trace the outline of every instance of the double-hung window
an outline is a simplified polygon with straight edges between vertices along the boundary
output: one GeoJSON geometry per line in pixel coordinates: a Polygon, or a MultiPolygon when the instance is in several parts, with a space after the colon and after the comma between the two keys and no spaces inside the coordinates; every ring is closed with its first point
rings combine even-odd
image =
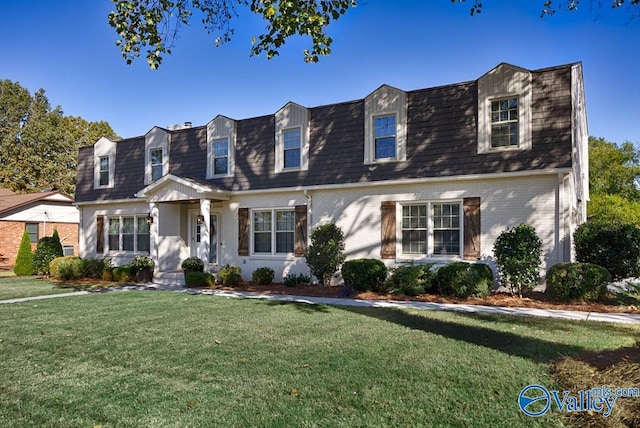
{"type": "Polygon", "coordinates": [[[109,251],[149,252],[149,226],[147,223],[146,216],[117,216],[109,217],[108,228],[108,247],[109,251]]]}
{"type": "Polygon", "coordinates": [[[26,223],[25,225],[25,229],[29,236],[30,242],[33,243],[37,243],[39,238],[38,228],[38,223],[26,223]]]}
{"type": "Polygon", "coordinates": [[[491,148],[510,147],[517,147],[519,143],[518,126],[519,128],[518,117],[518,97],[510,97],[491,101],[491,148]]]}
{"type": "Polygon", "coordinates": [[[392,159],[396,157],[396,115],[394,114],[374,117],[374,143],[375,159],[383,159],[390,158],[392,159]]]}
{"type": "Polygon", "coordinates": [[[109,186],[109,156],[104,156],[99,158],[99,186],[109,186]]]}
{"type": "Polygon", "coordinates": [[[157,148],[155,149],[151,149],[150,154],[151,174],[151,178],[153,182],[159,179],[163,176],[163,152],[162,148],[157,148]]]}
{"type": "Polygon", "coordinates": [[[428,203],[415,203],[402,205],[401,235],[402,243],[402,253],[408,255],[423,255],[427,256],[442,255],[451,255],[456,256],[461,254],[461,204],[457,202],[438,203],[432,202],[428,203]]]}
{"type": "Polygon", "coordinates": [[[294,249],[294,238],[295,216],[293,209],[273,209],[271,210],[257,210],[253,212],[253,252],[256,254],[284,254],[293,253],[294,249]]]}
{"type": "Polygon", "coordinates": [[[284,169],[293,168],[300,168],[301,162],[301,128],[294,128],[292,129],[287,129],[283,131],[283,151],[284,169]]]}
{"type": "Polygon", "coordinates": [[[213,157],[212,161],[213,163],[212,167],[214,175],[225,175],[228,173],[229,161],[229,142],[228,138],[221,138],[213,141],[213,157]]]}

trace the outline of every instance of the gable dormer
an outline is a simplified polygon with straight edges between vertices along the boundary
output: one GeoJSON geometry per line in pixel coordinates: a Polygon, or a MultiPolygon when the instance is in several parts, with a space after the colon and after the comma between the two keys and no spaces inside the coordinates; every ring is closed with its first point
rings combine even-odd
{"type": "Polygon", "coordinates": [[[222,115],[218,115],[207,124],[207,178],[213,178],[234,176],[235,160],[236,130],[236,121],[227,117],[222,115]]]}
{"type": "Polygon", "coordinates": [[[478,79],[478,153],[488,153],[509,150],[528,150],[532,148],[531,127],[532,76],[530,71],[510,64],[502,63],[478,79]]]}
{"type": "Polygon", "coordinates": [[[93,145],[94,160],[93,158],[94,172],[94,189],[111,188],[114,186],[115,165],[116,143],[114,141],[106,137],[102,137],[93,145]]]}
{"type": "Polygon", "coordinates": [[[300,171],[308,170],[309,152],[309,113],[308,109],[290,101],[275,114],[275,172],[300,171]]]}
{"type": "Polygon", "coordinates": [[[404,161],[406,157],[407,123],[407,97],[405,92],[387,85],[383,85],[365,98],[365,143],[364,164],[393,161],[404,161]]]}
{"type": "Polygon", "coordinates": [[[157,180],[168,173],[169,166],[168,139],[168,132],[164,129],[156,126],[149,131],[145,136],[145,178],[144,183],[148,184],[157,180]]]}

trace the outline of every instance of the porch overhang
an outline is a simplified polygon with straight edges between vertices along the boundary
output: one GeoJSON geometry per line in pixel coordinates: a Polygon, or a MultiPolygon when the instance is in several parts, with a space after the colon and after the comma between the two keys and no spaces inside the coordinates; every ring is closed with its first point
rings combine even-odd
{"type": "Polygon", "coordinates": [[[189,178],[176,176],[172,174],[167,174],[158,180],[146,186],[135,194],[136,198],[141,198],[151,203],[175,202],[199,200],[203,199],[214,200],[230,200],[230,192],[218,188],[207,183],[189,178]]]}

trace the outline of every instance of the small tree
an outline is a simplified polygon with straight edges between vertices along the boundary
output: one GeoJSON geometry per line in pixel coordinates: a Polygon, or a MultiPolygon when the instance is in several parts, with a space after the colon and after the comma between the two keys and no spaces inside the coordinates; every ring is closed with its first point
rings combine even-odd
{"type": "Polygon", "coordinates": [[[33,265],[35,273],[43,275],[50,275],[50,269],[49,264],[54,258],[63,256],[63,252],[58,239],[57,243],[53,237],[43,237],[38,242],[33,258],[33,265]]]}
{"type": "Polygon", "coordinates": [[[59,254],[64,255],[64,251],[62,246],[57,228],[54,228],[52,236],[53,240],[53,245],[55,246],[54,251],[57,253],[61,253],[59,254]]]}
{"type": "Polygon", "coordinates": [[[33,262],[33,254],[31,248],[31,244],[29,235],[25,229],[23,234],[16,259],[16,263],[14,267],[14,271],[15,275],[20,276],[25,276],[32,275],[34,271],[33,262]]]}
{"type": "Polygon", "coordinates": [[[331,222],[314,229],[311,234],[311,244],[307,250],[306,257],[307,263],[311,270],[311,273],[320,281],[322,286],[328,286],[332,276],[339,268],[346,258],[343,253],[344,249],[344,235],[341,229],[331,222]]]}
{"type": "Polygon", "coordinates": [[[536,284],[539,278],[539,269],[541,264],[542,242],[538,236],[533,226],[526,224],[521,224],[500,234],[494,244],[494,254],[497,259],[497,263],[505,283],[510,289],[512,294],[516,292],[521,298],[523,288],[532,289],[536,284]]]}

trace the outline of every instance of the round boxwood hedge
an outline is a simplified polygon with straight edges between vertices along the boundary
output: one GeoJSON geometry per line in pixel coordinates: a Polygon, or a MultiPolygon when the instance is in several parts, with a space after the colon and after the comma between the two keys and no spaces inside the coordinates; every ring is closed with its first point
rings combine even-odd
{"type": "Polygon", "coordinates": [[[551,267],[547,273],[547,280],[545,293],[554,299],[561,301],[601,301],[606,296],[607,290],[607,285],[611,282],[612,277],[608,271],[603,267],[595,264],[587,263],[571,263],[567,262],[557,264],[551,267]]]}

